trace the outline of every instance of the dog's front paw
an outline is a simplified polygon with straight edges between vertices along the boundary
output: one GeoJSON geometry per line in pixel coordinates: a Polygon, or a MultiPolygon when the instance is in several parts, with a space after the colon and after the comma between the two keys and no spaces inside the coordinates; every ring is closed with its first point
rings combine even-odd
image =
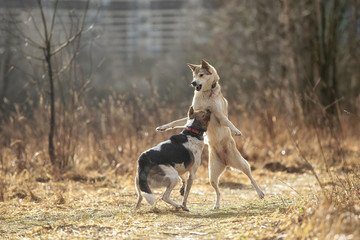
{"type": "Polygon", "coordinates": [[[235,136],[243,136],[242,132],[239,130],[237,128],[234,132],[235,136]]]}
{"type": "Polygon", "coordinates": [[[189,210],[186,206],[181,205],[183,206],[181,206],[182,210],[186,211],[190,211],[189,210]]]}
{"type": "Polygon", "coordinates": [[[168,130],[167,129],[165,125],[161,126],[160,126],[156,128],[156,131],[160,131],[160,132],[168,130]]]}

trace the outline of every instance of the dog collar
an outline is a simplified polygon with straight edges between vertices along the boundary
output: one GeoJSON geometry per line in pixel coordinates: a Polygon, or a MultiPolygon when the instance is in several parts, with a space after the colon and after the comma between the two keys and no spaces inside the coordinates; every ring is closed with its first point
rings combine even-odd
{"type": "Polygon", "coordinates": [[[198,135],[202,136],[204,132],[190,127],[188,127],[190,126],[186,127],[186,131],[187,130],[198,135]]]}

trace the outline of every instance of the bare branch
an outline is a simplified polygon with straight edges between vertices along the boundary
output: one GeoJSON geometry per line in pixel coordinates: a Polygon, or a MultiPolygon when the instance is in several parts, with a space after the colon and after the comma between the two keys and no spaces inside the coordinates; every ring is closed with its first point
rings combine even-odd
{"type": "Polygon", "coordinates": [[[36,76],[33,75],[19,67],[15,65],[12,65],[14,69],[15,69],[22,73],[26,76],[33,80],[35,83],[37,78],[36,77],[36,76]]]}
{"type": "Polygon", "coordinates": [[[32,46],[39,49],[43,49],[43,47],[34,40],[28,36],[27,37],[19,27],[19,24],[17,24],[15,19],[11,12],[10,11],[9,16],[11,19],[13,24],[11,24],[15,29],[17,31],[10,31],[10,29],[6,29],[5,31],[11,35],[18,38],[23,39],[27,42],[32,46]],[[14,33],[16,32],[17,34],[14,33]]]}
{"type": "Polygon", "coordinates": [[[86,30],[84,32],[84,27],[87,13],[89,6],[89,0],[87,2],[87,3],[83,18],[80,30],[66,41],[64,43],[60,44],[60,46],[53,51],[52,50],[51,55],[55,55],[56,54],[65,48],[75,40],[83,34],[81,33],[83,33],[89,30],[93,27],[92,25],[86,30]]]}
{"type": "Polygon", "coordinates": [[[322,190],[324,190],[324,186],[315,170],[308,160],[306,156],[305,156],[298,143],[295,139],[291,131],[289,125],[287,128],[290,138],[292,141],[295,147],[296,148],[301,159],[305,162],[316,179],[318,183],[322,190]]]}
{"type": "Polygon", "coordinates": [[[56,74],[60,74],[66,70],[66,68],[67,70],[69,66],[73,63],[75,58],[77,54],[77,52],[75,52],[71,57],[69,61],[62,66],[60,70],[56,72],[56,74]]]}
{"type": "Polygon", "coordinates": [[[337,99],[331,103],[326,106],[324,106],[324,110],[326,110],[336,104],[344,99],[344,97],[339,98],[341,99],[337,99]]]}
{"type": "Polygon", "coordinates": [[[58,0],[56,0],[55,4],[54,5],[54,9],[51,23],[50,32],[49,41],[51,41],[53,34],[55,20],[58,4],[58,0]]]}
{"type": "Polygon", "coordinates": [[[45,39],[46,45],[47,45],[49,41],[49,37],[47,27],[46,20],[43,9],[42,5],[41,0],[37,0],[37,2],[39,6],[41,14],[42,20],[44,27],[45,39]]]}
{"type": "Polygon", "coordinates": [[[37,22],[36,22],[34,17],[32,16],[31,12],[28,12],[29,16],[33,19],[32,21],[35,28],[35,29],[42,40],[45,41],[45,39],[43,35],[42,34],[42,33],[39,28],[37,22]]]}
{"type": "Polygon", "coordinates": [[[38,57],[31,55],[27,54],[25,58],[25,59],[30,60],[34,60],[41,61],[41,63],[44,59],[40,57],[38,57]]]}
{"type": "Polygon", "coordinates": [[[54,55],[56,54],[65,48],[75,40],[82,34],[82,30],[79,30],[79,31],[65,42],[63,43],[56,49],[49,54],[54,55]]]}

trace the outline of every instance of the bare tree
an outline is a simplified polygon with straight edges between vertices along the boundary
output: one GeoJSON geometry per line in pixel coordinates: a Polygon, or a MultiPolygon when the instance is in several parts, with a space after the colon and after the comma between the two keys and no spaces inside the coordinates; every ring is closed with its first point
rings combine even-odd
{"type": "Polygon", "coordinates": [[[340,38],[339,29],[341,24],[344,19],[344,15],[346,6],[346,1],[334,0],[332,1],[319,1],[316,6],[318,34],[317,41],[317,52],[319,75],[321,80],[320,91],[322,103],[328,107],[330,113],[335,113],[336,111],[335,104],[339,98],[339,81],[337,61],[340,38]]]}
{"type": "MultiPolygon", "coordinates": [[[[43,6],[44,1],[40,0],[36,0],[38,9],[40,13],[40,18],[34,17],[32,12],[29,12],[29,19],[32,19],[33,26],[33,30],[32,34],[28,33],[17,26],[17,31],[18,37],[24,39],[29,46],[33,49],[32,53],[26,53],[26,59],[33,61],[38,61],[43,68],[42,74],[42,78],[47,79],[48,83],[48,89],[49,97],[50,109],[48,143],[48,150],[50,161],[54,167],[64,168],[66,164],[56,160],[57,158],[54,141],[56,121],[56,99],[55,92],[56,81],[58,84],[61,97],[64,100],[64,93],[61,78],[66,70],[70,71],[74,69],[75,60],[79,53],[81,36],[90,29],[92,28],[92,25],[85,30],[86,20],[90,0],[86,2],[82,16],[77,18],[79,22],[75,23],[73,22],[70,27],[64,26],[60,27],[58,12],[60,0],[56,0],[50,8],[43,6]],[[56,31],[62,31],[62,41],[56,31]]],[[[82,85],[79,89],[85,90],[88,81],[84,81],[82,85]]],[[[74,89],[70,92],[75,96],[81,95],[74,89]]],[[[39,82],[39,79],[32,79],[36,82],[39,82]]],[[[36,76],[31,75],[32,78],[36,78],[36,76]]]]}

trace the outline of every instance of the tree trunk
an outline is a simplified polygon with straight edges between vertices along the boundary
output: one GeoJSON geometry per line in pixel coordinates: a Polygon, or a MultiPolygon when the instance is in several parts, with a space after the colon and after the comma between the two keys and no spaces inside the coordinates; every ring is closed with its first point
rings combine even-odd
{"type": "Polygon", "coordinates": [[[318,12],[318,24],[319,32],[318,43],[319,49],[318,53],[319,64],[318,64],[321,82],[320,88],[320,97],[321,103],[325,108],[326,112],[332,115],[336,115],[336,103],[339,99],[339,95],[337,71],[337,62],[340,32],[339,28],[344,16],[344,11],[345,7],[341,5],[339,0],[327,1],[320,0],[318,12]]]}
{"type": "Polygon", "coordinates": [[[53,166],[55,166],[56,160],[56,159],[53,140],[54,136],[55,122],[55,109],[54,84],[53,73],[52,69],[51,56],[51,44],[49,40],[46,44],[46,48],[45,57],[48,69],[49,82],[50,86],[50,125],[48,143],[48,147],[50,159],[53,166]]]}

